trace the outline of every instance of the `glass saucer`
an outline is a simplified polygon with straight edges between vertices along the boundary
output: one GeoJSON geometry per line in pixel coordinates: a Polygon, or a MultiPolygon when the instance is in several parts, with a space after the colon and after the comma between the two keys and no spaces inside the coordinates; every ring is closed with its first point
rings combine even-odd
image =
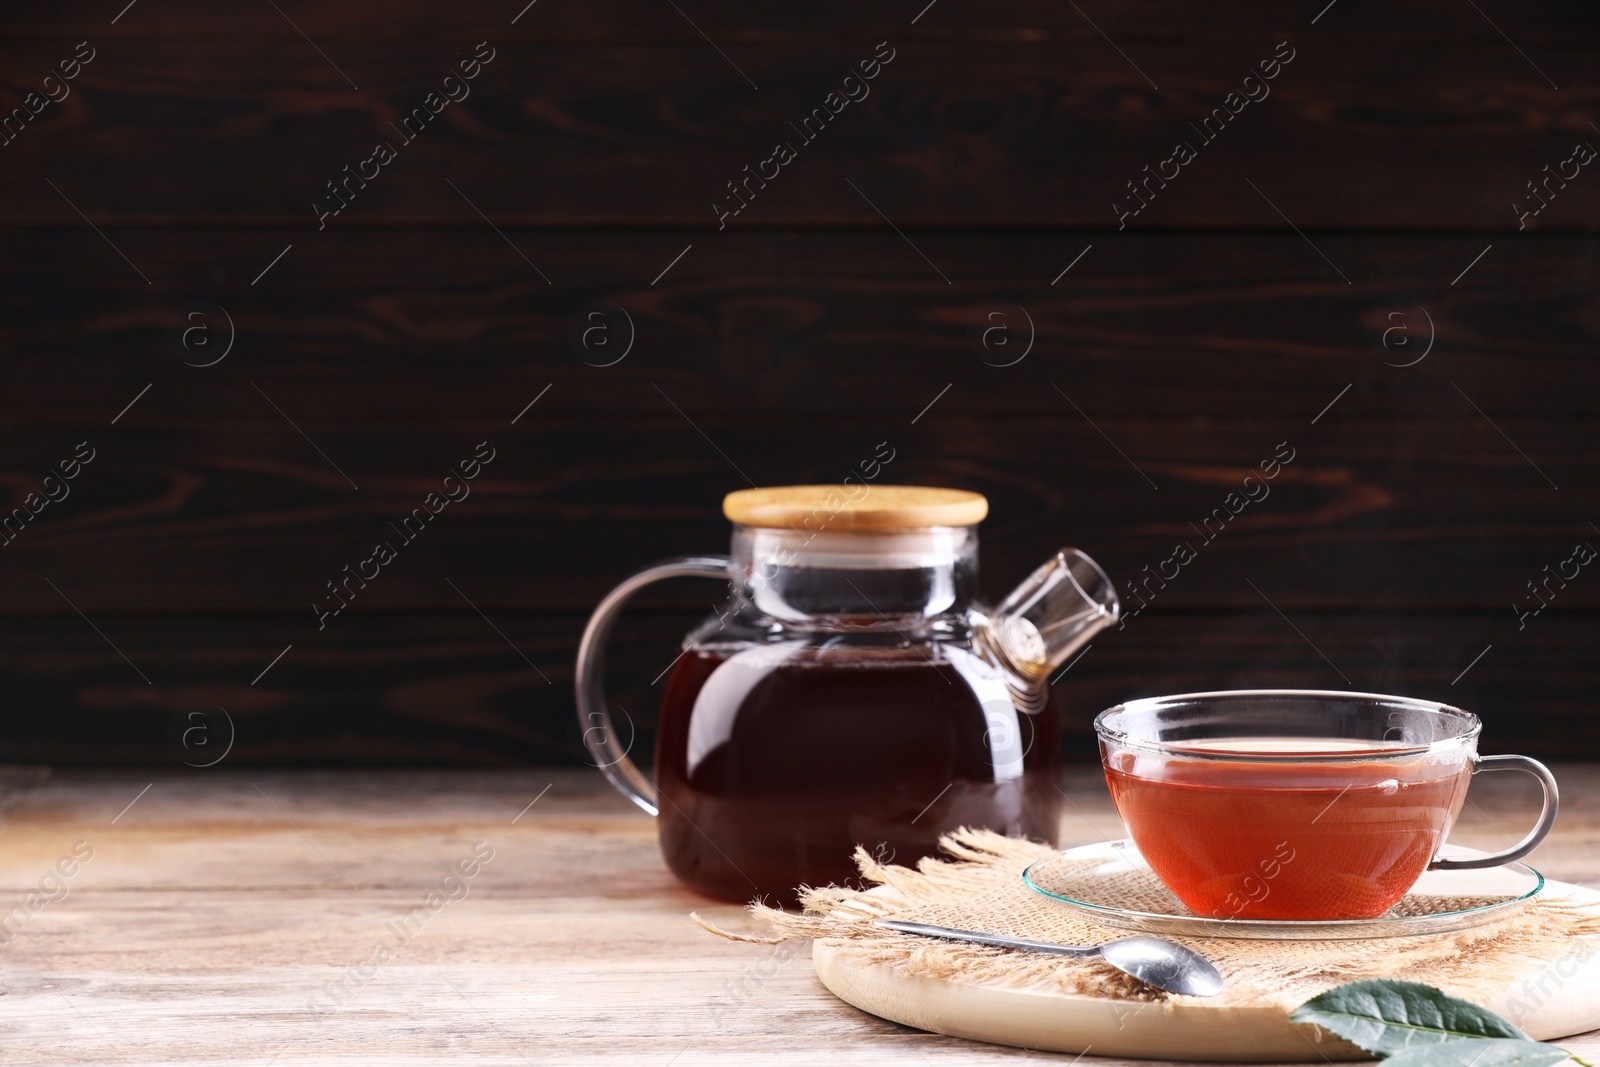
{"type": "MultiPolygon", "coordinates": [[[[1381,938],[1443,933],[1471,928],[1504,918],[1541,892],[1546,882],[1539,872],[1521,862],[1479,870],[1434,870],[1425,872],[1410,892],[1385,915],[1370,919],[1324,920],[1267,920],[1199,917],[1189,910],[1162,884],[1129,839],[1072,848],[1037,861],[1024,870],[1022,880],[1031,889],[1081,912],[1084,918],[1099,925],[1154,934],[1239,939],[1316,940],[1381,938]]],[[[1460,846],[1445,845],[1440,852],[1443,858],[1478,858],[1487,853],[1460,846]]]]}

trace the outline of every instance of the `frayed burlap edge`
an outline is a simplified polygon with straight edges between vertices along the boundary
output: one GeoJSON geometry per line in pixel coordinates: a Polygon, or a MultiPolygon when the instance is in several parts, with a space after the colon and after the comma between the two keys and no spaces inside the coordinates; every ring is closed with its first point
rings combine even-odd
{"type": "MultiPolygon", "coordinates": [[[[962,829],[941,838],[940,847],[951,859],[922,858],[916,869],[880,864],[859,847],[854,858],[870,890],[832,886],[802,890],[803,914],[755,903],[747,910],[768,925],[772,936],[761,937],[722,930],[692,913],[691,919],[705,931],[735,941],[765,945],[815,938],[850,962],[891,966],[900,976],[1086,994],[1127,1001],[1162,1001],[1170,996],[1137,982],[1096,958],[1078,959],[930,939],[874,927],[870,920],[883,917],[995,932],[1061,943],[1088,944],[1128,936],[1128,932],[1089,923],[1074,912],[1027,889],[1020,877],[1025,866],[1054,852],[1048,846],[991,832],[962,829]]],[[[1268,1003],[1286,1011],[1334,985],[1363,978],[1386,977],[1425,982],[1467,999],[1485,1002],[1575,950],[1574,939],[1600,936],[1600,905],[1542,897],[1493,924],[1448,934],[1364,940],[1292,942],[1203,938],[1185,941],[1211,959],[1228,979],[1224,992],[1208,1002],[1219,1005],[1268,1003]]]]}

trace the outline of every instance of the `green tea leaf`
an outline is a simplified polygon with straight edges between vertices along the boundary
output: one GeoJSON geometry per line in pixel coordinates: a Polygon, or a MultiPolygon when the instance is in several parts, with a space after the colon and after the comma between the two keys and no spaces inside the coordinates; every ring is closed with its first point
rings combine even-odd
{"type": "Polygon", "coordinates": [[[1381,1057],[1422,1046],[1463,1039],[1485,1038],[1530,1040],[1527,1035],[1490,1010],[1454,997],[1426,984],[1385,979],[1369,979],[1349,983],[1320,994],[1291,1012],[1291,1022],[1316,1024],[1364,1050],[1381,1057]]]}
{"type": "Polygon", "coordinates": [[[1529,1040],[1491,1038],[1451,1040],[1440,1043],[1417,1046],[1390,1056],[1384,1062],[1385,1067],[1551,1067],[1569,1059],[1569,1054],[1558,1047],[1529,1040]]]}

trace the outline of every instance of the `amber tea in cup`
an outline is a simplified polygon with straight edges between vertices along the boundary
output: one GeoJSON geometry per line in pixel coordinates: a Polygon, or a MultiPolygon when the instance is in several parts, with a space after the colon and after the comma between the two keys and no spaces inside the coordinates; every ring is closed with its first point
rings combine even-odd
{"type": "Polygon", "coordinates": [[[1376,918],[1390,909],[1428,868],[1494,867],[1524,856],[1542,840],[1555,816],[1557,787],[1544,765],[1523,756],[1477,756],[1476,745],[1481,723],[1469,712],[1430,702],[1370,694],[1309,691],[1250,691],[1186,695],[1130,702],[1102,713],[1096,720],[1107,781],[1114,802],[1144,860],[1178,899],[1199,916],[1224,919],[1315,920],[1376,918]],[[1435,859],[1463,804],[1473,773],[1493,769],[1519,769],[1538,776],[1545,790],[1544,810],[1534,831],[1513,849],[1476,860],[1435,859]]]}

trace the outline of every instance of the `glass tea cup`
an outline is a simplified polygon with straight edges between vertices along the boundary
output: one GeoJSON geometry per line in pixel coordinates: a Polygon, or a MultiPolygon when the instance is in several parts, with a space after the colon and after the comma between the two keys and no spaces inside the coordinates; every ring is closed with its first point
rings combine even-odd
{"type": "Polygon", "coordinates": [[[1138,849],[1157,876],[1196,915],[1212,918],[1311,920],[1374,918],[1390,909],[1427,869],[1490,868],[1525,857],[1544,839],[1555,819],[1558,797],[1555,780],[1544,764],[1523,755],[1477,755],[1481,722],[1473,713],[1438,703],[1392,696],[1334,691],[1257,690],[1192,694],[1136,700],[1108,709],[1095,719],[1105,774],[1114,802],[1138,849]],[[1537,777],[1543,789],[1543,809],[1535,827],[1518,845],[1493,855],[1463,860],[1436,858],[1462,806],[1472,775],[1480,771],[1518,769],[1537,777]]]}

